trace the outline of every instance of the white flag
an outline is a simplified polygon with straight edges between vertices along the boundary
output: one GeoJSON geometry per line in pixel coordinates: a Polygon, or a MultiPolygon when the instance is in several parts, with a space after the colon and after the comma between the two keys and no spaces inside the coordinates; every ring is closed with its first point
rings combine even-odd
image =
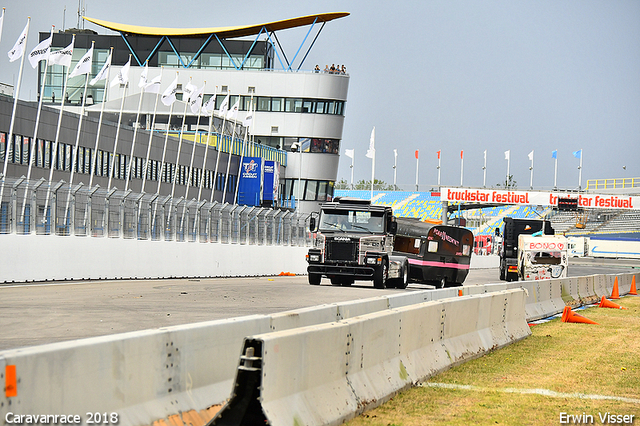
{"type": "Polygon", "coordinates": [[[107,73],[110,67],[111,63],[111,52],[98,74],[91,80],[89,84],[92,86],[96,84],[99,81],[103,80],[107,78],[107,73]]]}
{"type": "Polygon", "coordinates": [[[76,76],[87,74],[91,72],[92,61],[93,51],[93,45],[80,60],[76,65],[72,72],[69,74],[69,78],[72,78],[76,76]]]}
{"type": "Polygon", "coordinates": [[[188,103],[190,102],[192,95],[196,92],[197,88],[197,86],[193,85],[190,80],[187,84],[183,89],[183,100],[188,103]]]}
{"type": "Polygon", "coordinates": [[[138,85],[139,88],[144,88],[148,83],[147,79],[148,73],[148,62],[149,61],[145,62],[145,66],[142,72],[141,71],[140,79],[138,85]]]}
{"type": "Polygon", "coordinates": [[[25,47],[29,26],[29,21],[28,19],[26,26],[11,50],[7,53],[11,63],[21,58],[25,51],[25,47]]]}
{"type": "Polygon", "coordinates": [[[354,157],[354,149],[345,149],[345,155],[350,158],[353,159],[354,157]]]}
{"type": "Polygon", "coordinates": [[[238,99],[227,113],[227,117],[226,115],[227,120],[231,120],[236,118],[239,108],[240,97],[238,97],[238,99]]]}
{"type": "Polygon", "coordinates": [[[529,160],[532,161],[533,161],[534,151],[532,150],[528,155],[529,160]]]}
{"type": "Polygon", "coordinates": [[[214,93],[202,107],[202,112],[206,114],[207,115],[211,114],[215,109],[216,98],[216,94],[214,93]]]}
{"type": "Polygon", "coordinates": [[[190,98],[188,102],[191,110],[193,114],[198,114],[198,112],[202,104],[204,85],[201,89],[197,89],[192,93],[190,98]]]}
{"type": "Polygon", "coordinates": [[[373,159],[375,158],[375,127],[374,127],[371,134],[369,148],[366,154],[366,157],[373,159]]]}
{"type": "Polygon", "coordinates": [[[510,158],[510,150],[506,151],[505,152],[505,160],[509,160],[510,158]]]}
{"type": "Polygon", "coordinates": [[[144,87],[145,92],[149,93],[153,93],[157,94],[160,93],[161,80],[161,76],[159,75],[146,84],[144,87]]]}
{"type": "Polygon", "coordinates": [[[111,87],[113,87],[117,85],[125,85],[125,87],[128,83],[128,76],[130,68],[131,61],[130,57],[129,60],[122,68],[116,76],[112,81],[111,83],[111,87]]]}
{"type": "Polygon", "coordinates": [[[59,65],[69,67],[71,63],[73,52],[74,44],[73,40],[70,45],[63,49],[55,51],[50,52],[49,61],[49,65],[59,65]]]}
{"type": "Polygon", "coordinates": [[[219,114],[222,116],[223,115],[228,111],[229,103],[229,94],[227,94],[220,106],[219,110],[219,114]]]}
{"type": "Polygon", "coordinates": [[[36,68],[41,60],[47,60],[49,57],[53,34],[51,34],[50,37],[44,40],[35,47],[30,53],[28,58],[31,64],[32,68],[36,68]]]}
{"type": "Polygon", "coordinates": [[[170,106],[171,105],[175,102],[178,83],[178,78],[176,75],[176,77],[169,87],[163,92],[161,99],[162,103],[166,106],[170,106]]]}
{"type": "Polygon", "coordinates": [[[243,121],[243,126],[247,128],[251,126],[253,119],[254,112],[250,109],[247,113],[244,120],[243,121]]]}

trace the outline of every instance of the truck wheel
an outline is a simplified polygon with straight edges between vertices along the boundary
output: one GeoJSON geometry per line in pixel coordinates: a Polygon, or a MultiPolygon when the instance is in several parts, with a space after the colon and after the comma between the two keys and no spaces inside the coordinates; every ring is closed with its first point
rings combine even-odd
{"type": "Polygon", "coordinates": [[[500,280],[506,280],[505,268],[501,267],[503,266],[501,265],[499,270],[500,272],[500,280]]]}
{"type": "Polygon", "coordinates": [[[385,288],[388,276],[388,266],[385,259],[377,270],[375,270],[373,280],[375,288],[379,289],[383,289],[385,288]]]}
{"type": "Polygon", "coordinates": [[[509,282],[514,281],[518,281],[518,277],[517,273],[511,273],[507,272],[506,275],[506,281],[509,282]]]}
{"type": "Polygon", "coordinates": [[[320,274],[310,273],[308,275],[308,280],[310,285],[320,285],[321,281],[321,276],[320,274]]]}
{"type": "Polygon", "coordinates": [[[446,287],[447,282],[446,277],[442,277],[441,280],[436,283],[436,288],[437,288],[441,289],[446,287]]]}
{"type": "Polygon", "coordinates": [[[337,286],[341,285],[341,284],[343,280],[341,277],[331,277],[330,280],[332,285],[337,286]]]}
{"type": "Polygon", "coordinates": [[[406,262],[402,265],[401,270],[401,277],[396,280],[395,281],[395,287],[399,289],[404,289],[407,287],[408,283],[409,270],[409,266],[407,262],[406,262]]]}

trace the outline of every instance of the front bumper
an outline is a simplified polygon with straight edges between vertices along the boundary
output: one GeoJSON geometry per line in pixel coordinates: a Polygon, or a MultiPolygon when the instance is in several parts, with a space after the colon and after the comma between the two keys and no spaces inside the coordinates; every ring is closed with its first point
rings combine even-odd
{"type": "Polygon", "coordinates": [[[356,279],[372,279],[376,268],[369,266],[349,266],[318,264],[309,264],[307,270],[308,273],[319,274],[326,276],[341,276],[350,277],[356,279]]]}

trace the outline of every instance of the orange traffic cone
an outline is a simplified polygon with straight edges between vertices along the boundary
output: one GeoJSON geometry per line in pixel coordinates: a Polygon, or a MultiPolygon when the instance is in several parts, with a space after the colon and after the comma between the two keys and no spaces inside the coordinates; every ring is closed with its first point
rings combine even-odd
{"type": "Polygon", "coordinates": [[[637,295],[636,284],[635,274],[632,278],[632,282],[631,287],[629,293],[629,295],[637,295]]]}
{"type": "Polygon", "coordinates": [[[569,306],[565,306],[562,316],[562,322],[580,323],[593,324],[600,325],[593,321],[573,312],[569,306]]]}
{"type": "Polygon", "coordinates": [[[600,301],[599,307],[604,308],[623,309],[628,309],[613,302],[606,299],[605,296],[602,296],[601,303],[600,301]]]}
{"type": "Polygon", "coordinates": [[[618,282],[618,277],[615,277],[614,285],[611,297],[609,298],[614,299],[620,299],[619,295],[618,282]]]}

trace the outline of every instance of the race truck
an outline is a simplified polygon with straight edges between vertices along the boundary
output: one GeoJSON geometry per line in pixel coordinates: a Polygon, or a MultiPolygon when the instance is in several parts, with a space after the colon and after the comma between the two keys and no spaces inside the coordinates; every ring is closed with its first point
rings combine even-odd
{"type": "MultiPolygon", "coordinates": [[[[545,220],[523,218],[525,219],[517,219],[509,217],[503,218],[502,244],[499,248],[500,264],[500,279],[508,281],[518,281],[518,239],[520,235],[527,235],[537,233],[544,235],[554,235],[554,231],[549,221],[545,220]]],[[[500,229],[496,228],[496,236],[500,235],[500,229]]]]}
{"type": "Polygon", "coordinates": [[[410,218],[395,218],[390,207],[371,204],[368,200],[360,200],[349,198],[336,198],[333,202],[325,203],[321,206],[317,229],[314,217],[311,222],[311,231],[316,233],[315,247],[310,249],[307,256],[309,284],[319,285],[323,276],[329,278],[332,284],[347,286],[358,280],[372,280],[376,288],[406,288],[409,281],[431,284],[439,288],[451,285],[461,285],[468,273],[473,242],[473,234],[465,228],[443,225],[434,225],[410,218]]]}
{"type": "Polygon", "coordinates": [[[323,276],[328,277],[333,285],[349,286],[356,280],[372,280],[375,288],[406,288],[409,274],[409,265],[406,256],[393,255],[394,237],[397,231],[397,225],[391,207],[371,204],[369,200],[361,200],[344,197],[336,197],[333,201],[322,204],[317,224],[314,216],[310,221],[310,231],[316,233],[315,245],[307,254],[309,285],[319,285],[323,276]]]}
{"type": "Polygon", "coordinates": [[[568,240],[563,236],[558,236],[546,235],[542,236],[520,235],[518,247],[518,275],[521,280],[539,280],[555,278],[565,278],[567,275],[568,261],[568,240]]]}

